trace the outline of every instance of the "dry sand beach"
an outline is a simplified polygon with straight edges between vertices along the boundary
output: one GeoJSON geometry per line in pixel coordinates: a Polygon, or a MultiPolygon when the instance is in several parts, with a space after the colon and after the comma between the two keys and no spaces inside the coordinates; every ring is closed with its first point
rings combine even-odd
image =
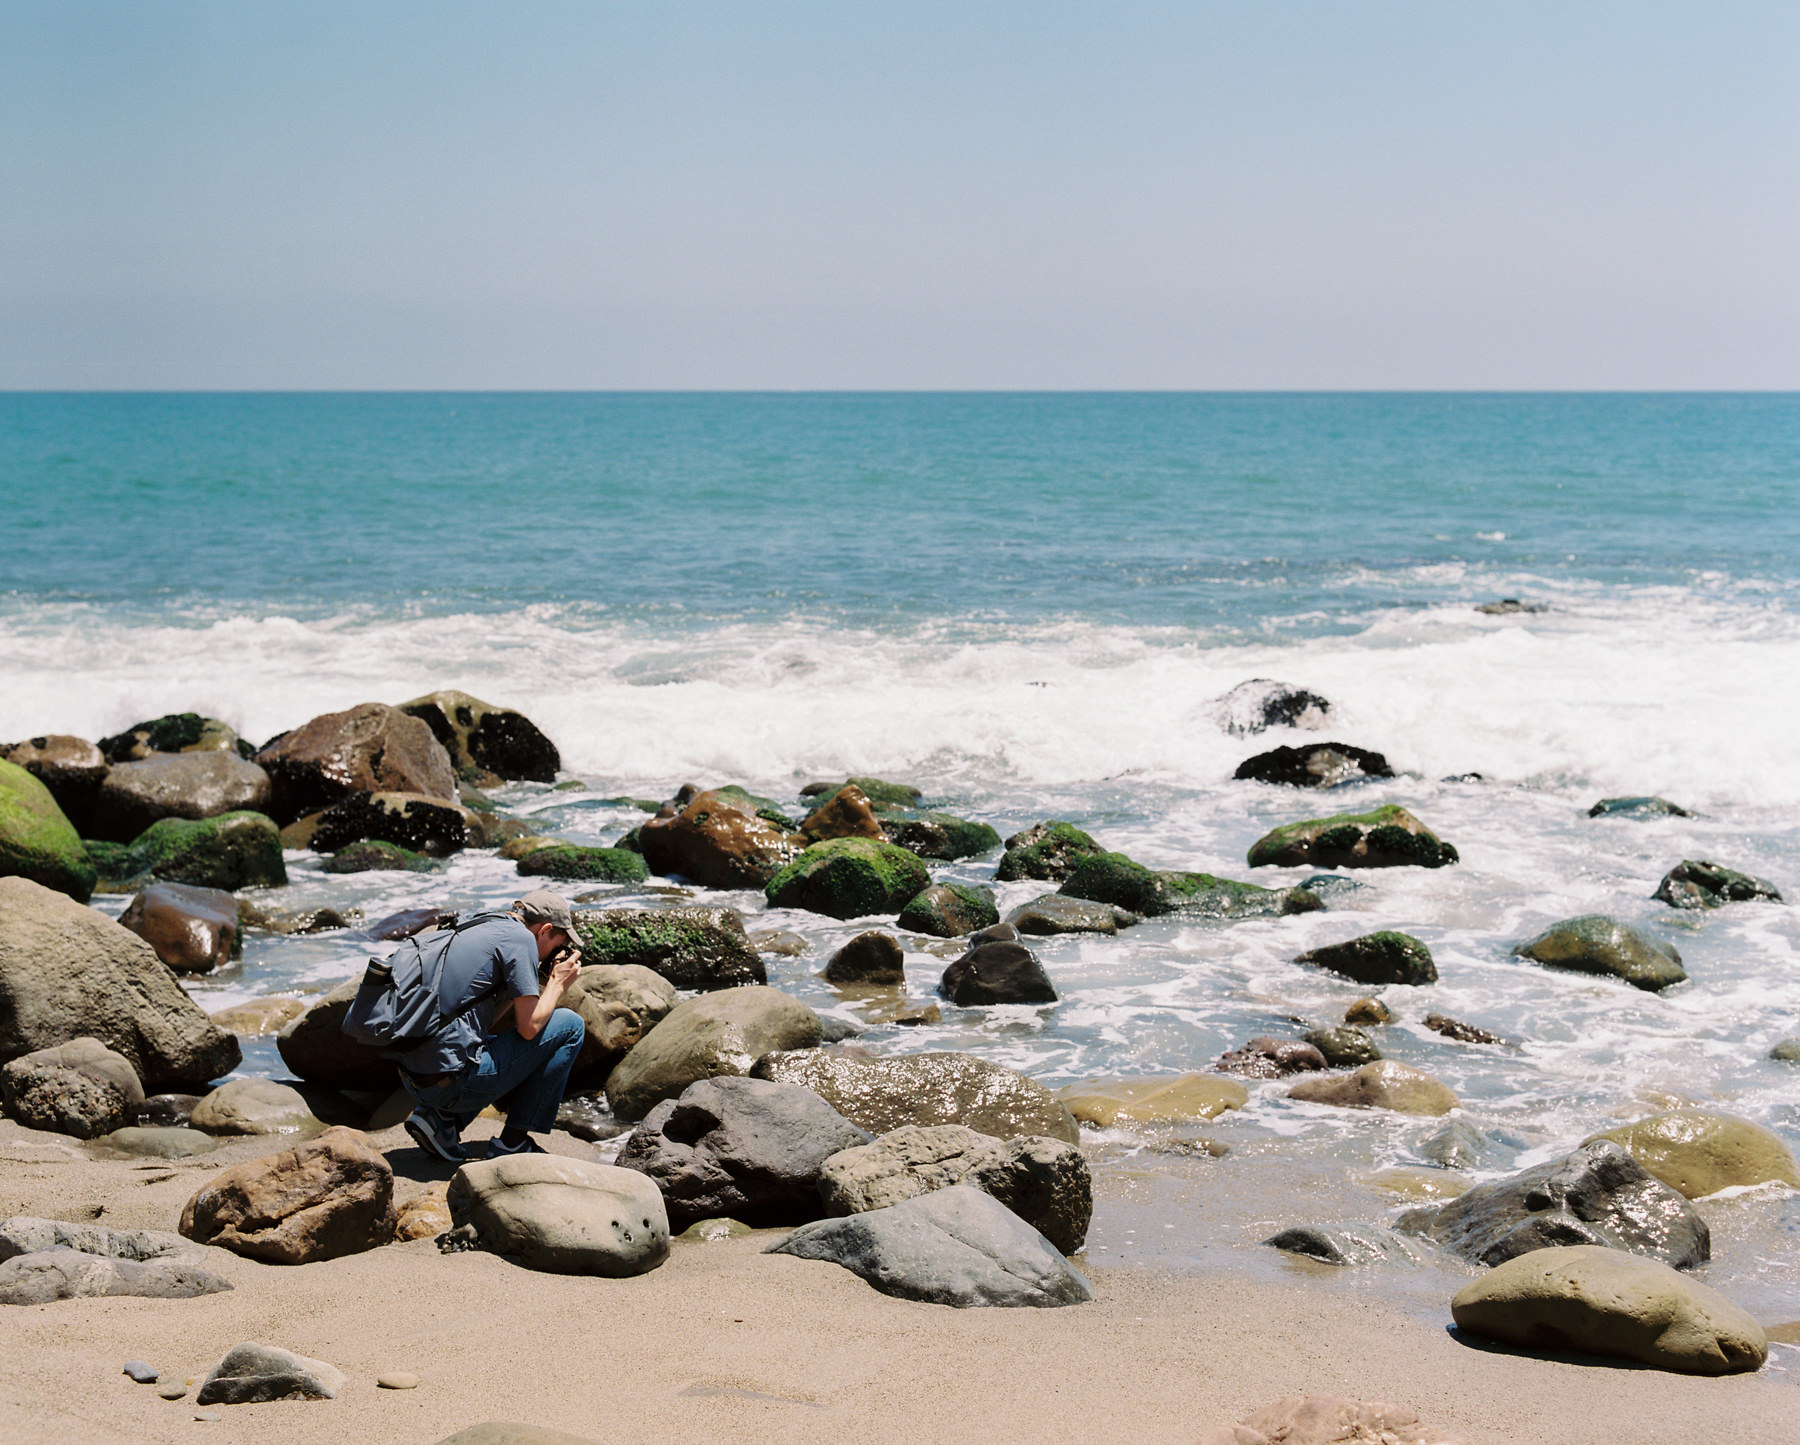
{"type": "MultiPolygon", "coordinates": [[[[320,1263],[285,1268],[227,1256],[232,1292],[185,1300],[91,1299],[9,1309],[0,1343],[0,1437],[9,1445],[99,1445],[191,1439],[208,1432],[243,1444],[366,1441],[427,1445],[479,1421],[514,1420],[594,1440],[1139,1441],[1188,1441],[1288,1394],[1329,1393],[1399,1402],[1472,1445],[1573,1442],[1791,1442],[1800,1428],[1800,1391],[1766,1374],[1697,1378],[1609,1363],[1508,1353],[1458,1341],[1438,1316],[1375,1297],[1344,1276],[1186,1276],[1079,1260],[1096,1286],[1096,1301],[1074,1309],[957,1310],[885,1297],[839,1267],[761,1253],[779,1230],[711,1244],[676,1241],[667,1264],[635,1279],[611,1280],[530,1272],[488,1253],[441,1254],[429,1238],[320,1263]],[[349,1379],[337,1400],[228,1406],[223,1423],[196,1423],[192,1397],[171,1403],[120,1373],[125,1359],[145,1358],[171,1379],[200,1378],[231,1345],[253,1338],[336,1364],[349,1379]],[[375,1377],[394,1370],[418,1374],[416,1390],[378,1390],[375,1377]]],[[[285,1147],[279,1138],[234,1139],[200,1160],[89,1160],[75,1141],[0,1122],[0,1212],[89,1219],[120,1228],[172,1229],[188,1196],[219,1168],[285,1147]]],[[[395,1129],[371,1136],[396,1166],[400,1202],[444,1177],[395,1129]]],[[[557,1133],[554,1150],[593,1158],[591,1147],[557,1133]]]]}

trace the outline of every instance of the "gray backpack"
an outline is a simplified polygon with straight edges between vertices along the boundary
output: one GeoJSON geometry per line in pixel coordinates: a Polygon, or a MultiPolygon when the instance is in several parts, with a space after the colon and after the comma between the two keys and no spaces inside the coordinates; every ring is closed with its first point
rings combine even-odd
{"type": "Polygon", "coordinates": [[[430,931],[404,941],[388,959],[370,958],[355,998],[341,1023],[341,1031],[359,1043],[388,1050],[405,1051],[436,1037],[450,1023],[500,992],[499,986],[446,1013],[441,996],[443,971],[450,944],[455,935],[485,921],[510,916],[499,912],[481,912],[460,919],[449,928],[430,931]]]}

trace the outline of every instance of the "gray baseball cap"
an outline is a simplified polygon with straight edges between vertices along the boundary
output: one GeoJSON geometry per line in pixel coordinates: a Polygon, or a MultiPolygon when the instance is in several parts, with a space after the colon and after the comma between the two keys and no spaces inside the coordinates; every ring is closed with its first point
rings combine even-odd
{"type": "Polygon", "coordinates": [[[548,890],[538,889],[527,893],[513,903],[512,909],[520,914],[527,923],[547,922],[573,936],[575,927],[570,906],[567,901],[557,894],[548,890]]]}

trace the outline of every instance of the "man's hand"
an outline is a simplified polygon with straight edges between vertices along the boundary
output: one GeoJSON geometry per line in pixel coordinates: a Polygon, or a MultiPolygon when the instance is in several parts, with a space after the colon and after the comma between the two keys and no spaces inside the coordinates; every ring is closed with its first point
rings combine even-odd
{"type": "Polygon", "coordinates": [[[527,1040],[534,1039],[548,1021],[568,986],[578,979],[581,967],[581,954],[578,948],[570,947],[553,965],[538,997],[521,996],[513,1001],[514,1023],[521,1037],[527,1040]]]}
{"type": "Polygon", "coordinates": [[[549,981],[556,983],[561,988],[566,988],[569,984],[578,980],[581,968],[581,953],[579,949],[571,947],[559,957],[550,972],[549,981]]]}

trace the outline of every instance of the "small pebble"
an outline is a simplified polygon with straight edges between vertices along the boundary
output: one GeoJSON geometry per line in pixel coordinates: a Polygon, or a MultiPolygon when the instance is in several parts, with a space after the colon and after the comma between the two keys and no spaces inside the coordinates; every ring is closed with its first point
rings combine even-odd
{"type": "Polygon", "coordinates": [[[155,1368],[144,1362],[136,1360],[131,1360],[124,1363],[123,1373],[139,1384],[155,1384],[159,1377],[159,1373],[155,1368]]]}
{"type": "Polygon", "coordinates": [[[401,1372],[393,1372],[379,1375],[376,1382],[379,1388],[394,1390],[406,1390],[416,1388],[420,1382],[416,1374],[401,1372]]]}
{"type": "Polygon", "coordinates": [[[180,1400],[187,1394],[187,1388],[183,1385],[173,1384],[157,1390],[159,1397],[168,1400],[180,1400]]]}
{"type": "Polygon", "coordinates": [[[215,1410],[203,1410],[194,1412],[193,1420],[204,1422],[216,1422],[223,1419],[222,1413],[215,1410]]]}

